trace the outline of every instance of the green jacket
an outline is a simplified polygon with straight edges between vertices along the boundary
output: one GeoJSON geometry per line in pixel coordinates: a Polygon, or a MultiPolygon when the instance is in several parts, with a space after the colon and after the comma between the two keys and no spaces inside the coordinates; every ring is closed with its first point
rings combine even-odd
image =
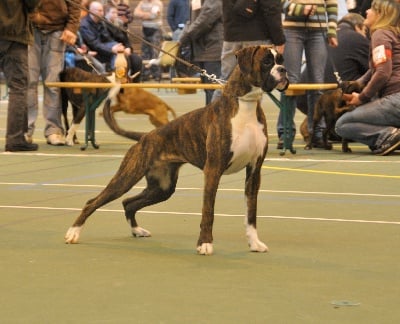
{"type": "Polygon", "coordinates": [[[32,27],[30,22],[28,18],[28,14],[33,11],[40,0],[0,0],[0,39],[2,40],[13,41],[25,44],[31,44],[33,41],[32,27]]]}

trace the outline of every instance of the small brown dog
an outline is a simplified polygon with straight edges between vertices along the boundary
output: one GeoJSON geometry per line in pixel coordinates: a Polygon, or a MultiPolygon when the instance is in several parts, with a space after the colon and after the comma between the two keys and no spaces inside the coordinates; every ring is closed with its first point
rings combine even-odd
{"type": "MultiPolygon", "coordinates": [[[[174,119],[177,115],[173,109],[158,97],[143,89],[139,88],[126,88],[120,90],[113,105],[111,107],[111,114],[107,114],[104,118],[109,127],[118,134],[129,138],[129,132],[122,130],[118,125],[113,117],[114,113],[120,111],[131,114],[145,114],[149,116],[150,121],[155,127],[159,127],[168,123],[168,112],[171,112],[174,119]]],[[[85,116],[85,110],[84,99],[81,91],[77,91],[73,88],[62,88],[62,110],[64,118],[65,126],[68,131],[66,139],[66,143],[71,146],[78,143],[75,135],[80,123],[85,116]],[[71,103],[73,111],[73,120],[70,128],[67,116],[68,102],[71,103]]],[[[64,82],[82,82],[109,83],[110,81],[104,76],[88,72],[78,68],[68,68],[60,73],[60,80],[64,82]]],[[[88,100],[93,102],[88,102],[91,104],[101,96],[105,97],[110,89],[86,89],[89,94],[88,100]]],[[[100,106],[101,102],[97,104],[100,106]]]]}
{"type": "MultiPolygon", "coordinates": [[[[346,112],[353,110],[355,107],[352,105],[347,105],[343,96],[346,94],[350,94],[353,92],[359,92],[363,89],[360,84],[354,81],[343,81],[338,88],[334,90],[329,90],[322,94],[315,105],[313,119],[313,132],[309,133],[307,125],[307,117],[301,126],[300,130],[304,137],[307,144],[304,149],[308,150],[312,149],[313,134],[316,126],[323,117],[325,118],[326,127],[323,132],[323,148],[330,151],[332,148],[332,143],[328,142],[328,138],[330,134],[334,133],[335,124],[339,117],[343,115],[346,112]]],[[[348,146],[348,141],[344,139],[341,139],[342,143],[342,152],[351,152],[351,150],[348,146]]]]}

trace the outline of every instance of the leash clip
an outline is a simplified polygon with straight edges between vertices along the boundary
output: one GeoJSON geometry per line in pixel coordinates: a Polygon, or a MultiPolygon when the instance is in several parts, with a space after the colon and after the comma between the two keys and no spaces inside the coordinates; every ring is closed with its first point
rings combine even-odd
{"type": "Polygon", "coordinates": [[[202,76],[204,76],[208,79],[213,83],[217,83],[221,85],[227,84],[226,83],[227,81],[222,79],[218,79],[215,74],[208,74],[206,70],[204,69],[203,68],[200,72],[201,77],[202,76]]]}

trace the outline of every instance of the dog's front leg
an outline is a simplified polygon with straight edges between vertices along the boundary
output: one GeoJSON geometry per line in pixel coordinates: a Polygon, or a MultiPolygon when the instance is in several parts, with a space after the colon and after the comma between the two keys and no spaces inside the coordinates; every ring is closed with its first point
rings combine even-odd
{"type": "Polygon", "coordinates": [[[203,255],[209,255],[213,254],[213,237],[212,232],[214,217],[214,209],[217,190],[219,183],[221,175],[220,174],[216,174],[215,170],[205,169],[204,168],[205,180],[203,196],[202,218],[200,226],[200,234],[199,239],[197,244],[197,248],[198,254],[203,255]]]}
{"type": "Polygon", "coordinates": [[[257,200],[260,183],[261,161],[260,165],[255,168],[248,166],[246,169],[246,177],[245,192],[247,207],[247,214],[245,219],[246,231],[246,235],[248,240],[248,244],[252,252],[267,252],[268,248],[263,242],[259,240],[257,231],[256,227],[257,207],[257,200]]]}
{"type": "Polygon", "coordinates": [[[76,142],[76,144],[80,144],[79,143],[76,138],[76,131],[78,130],[79,126],[79,124],[72,123],[71,127],[68,129],[66,139],[66,145],[69,146],[73,146],[76,142]]]}

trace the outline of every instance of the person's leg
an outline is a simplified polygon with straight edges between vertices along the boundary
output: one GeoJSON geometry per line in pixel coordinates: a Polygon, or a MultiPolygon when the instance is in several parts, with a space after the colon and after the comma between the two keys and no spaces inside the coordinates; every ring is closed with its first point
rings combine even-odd
{"type": "MultiPolygon", "coordinates": [[[[151,37],[151,43],[156,47],[152,47],[152,57],[150,58],[155,58],[155,59],[159,57],[159,51],[160,50],[156,49],[161,47],[162,37],[162,33],[160,29],[157,29],[151,37]]],[[[150,68],[151,74],[155,80],[160,80],[161,78],[161,67],[157,65],[152,65],[150,68]]]]}
{"type": "Polygon", "coordinates": [[[338,119],[334,128],[340,137],[362,143],[368,146],[371,150],[375,150],[384,144],[385,142],[396,129],[400,128],[400,92],[368,103],[358,107],[354,110],[346,113],[338,119]]]}
{"type": "MultiPolygon", "coordinates": [[[[45,121],[45,125],[44,134],[50,144],[57,145],[62,145],[65,140],[63,139],[64,131],[61,119],[62,112],[61,109],[60,88],[56,87],[50,88],[44,85],[43,108],[43,114],[45,121]],[[52,138],[57,138],[61,139],[53,141],[52,138]]],[[[59,73],[63,70],[64,64],[64,55],[66,44],[60,40],[61,32],[57,31],[46,35],[46,43],[42,50],[42,59],[41,63],[42,71],[41,75],[44,82],[59,82],[59,73]]]]}
{"type": "MultiPolygon", "coordinates": [[[[242,43],[240,42],[230,42],[224,41],[221,56],[221,70],[220,75],[222,80],[227,80],[235,67],[237,63],[235,53],[238,50],[242,48],[242,43]]],[[[221,90],[217,89],[219,90],[214,91],[213,95],[212,100],[213,101],[220,97],[221,97],[221,90]]]]}
{"type": "MultiPolygon", "coordinates": [[[[218,78],[219,78],[221,71],[221,62],[219,61],[211,61],[209,62],[199,62],[199,66],[203,69],[205,69],[209,75],[215,74],[214,75],[218,78]]],[[[212,101],[214,90],[212,89],[205,89],[205,95],[206,99],[205,101],[206,105],[210,103],[212,101]]],[[[203,75],[201,78],[202,79],[202,83],[212,83],[212,81],[203,75]]]]}
{"type": "Polygon", "coordinates": [[[9,96],[7,114],[6,144],[5,147],[6,151],[33,151],[38,149],[37,144],[27,143],[25,139],[28,124],[27,119],[27,96],[28,74],[28,49],[27,45],[21,43],[4,41],[0,41],[0,57],[2,69],[6,78],[6,82],[9,90],[9,96]]]}
{"type": "MultiPolygon", "coordinates": [[[[301,73],[304,43],[305,36],[303,31],[291,30],[285,30],[286,44],[285,42],[284,60],[284,64],[287,71],[288,77],[290,84],[300,83],[301,79],[301,73]]],[[[281,101],[286,103],[286,109],[288,109],[288,116],[292,116],[292,136],[291,141],[293,141],[296,131],[296,126],[294,122],[294,117],[296,109],[296,102],[295,97],[286,97],[284,91],[281,95],[281,101]]],[[[283,113],[279,112],[277,124],[277,132],[280,140],[284,132],[283,113]]],[[[279,148],[283,147],[283,141],[280,142],[279,148]]]]}
{"type": "MultiPolygon", "coordinates": [[[[328,55],[327,45],[325,37],[326,37],[325,33],[317,31],[319,32],[307,32],[307,41],[305,47],[305,52],[307,67],[308,79],[310,83],[324,83],[325,68],[328,55]]],[[[307,117],[308,119],[308,126],[309,132],[313,132],[313,117],[315,104],[321,95],[322,91],[317,90],[307,91],[308,111],[307,117]]],[[[322,131],[326,128],[324,119],[323,117],[316,127],[313,136],[313,142],[316,144],[322,142],[322,131]]]]}
{"type": "MultiPolygon", "coordinates": [[[[137,72],[141,72],[142,66],[142,60],[140,56],[134,53],[129,56],[129,74],[132,75],[136,74],[137,72]]],[[[141,77],[140,73],[139,75],[134,78],[133,77],[132,83],[136,83],[140,82],[141,78],[141,77]]]]}
{"type": "Polygon", "coordinates": [[[28,141],[32,141],[32,137],[34,133],[36,125],[36,121],[38,116],[38,85],[40,76],[41,52],[42,34],[36,29],[34,29],[34,43],[28,47],[28,67],[29,71],[28,96],[27,100],[28,102],[28,130],[26,136],[28,141]]]}

